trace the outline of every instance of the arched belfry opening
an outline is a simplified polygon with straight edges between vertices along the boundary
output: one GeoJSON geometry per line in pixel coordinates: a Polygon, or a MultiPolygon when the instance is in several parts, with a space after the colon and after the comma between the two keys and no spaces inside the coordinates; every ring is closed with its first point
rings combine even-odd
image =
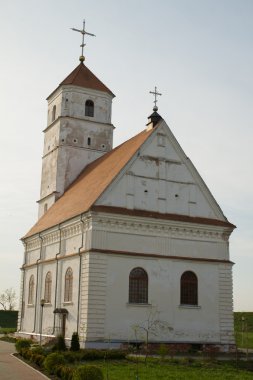
{"type": "Polygon", "coordinates": [[[94,117],[94,102],[91,100],[87,100],[85,104],[85,116],[94,117]]]}

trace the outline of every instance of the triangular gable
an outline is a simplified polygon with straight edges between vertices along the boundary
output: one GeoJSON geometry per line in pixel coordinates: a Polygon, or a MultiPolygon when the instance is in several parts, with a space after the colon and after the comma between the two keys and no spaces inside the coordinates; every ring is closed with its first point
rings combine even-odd
{"type": "Polygon", "coordinates": [[[97,201],[94,205],[101,206],[105,206],[148,211],[156,213],[175,215],[184,215],[188,217],[212,219],[214,220],[227,221],[219,206],[189,158],[187,157],[168,126],[163,120],[155,130],[153,134],[147,139],[140,149],[138,154],[129,161],[118,176],[97,201]]]}

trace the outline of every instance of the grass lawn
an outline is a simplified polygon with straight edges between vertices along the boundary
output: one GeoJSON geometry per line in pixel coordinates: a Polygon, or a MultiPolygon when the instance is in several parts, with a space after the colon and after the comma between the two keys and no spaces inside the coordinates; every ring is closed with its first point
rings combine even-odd
{"type": "Polygon", "coordinates": [[[236,342],[238,347],[243,348],[249,348],[253,349],[253,312],[235,312],[234,315],[235,336],[236,342]]]}
{"type": "Polygon", "coordinates": [[[253,349],[253,333],[251,332],[245,333],[247,332],[235,332],[235,337],[237,346],[240,348],[246,348],[253,349]]]}
{"type": "Polygon", "coordinates": [[[7,334],[16,332],[17,329],[16,328],[4,327],[0,327],[0,334],[7,334]]]}
{"type": "Polygon", "coordinates": [[[215,363],[195,361],[190,364],[181,362],[180,364],[165,362],[160,363],[157,361],[149,361],[146,364],[142,362],[122,361],[111,361],[107,363],[101,361],[97,361],[89,364],[98,365],[103,371],[105,380],[131,380],[129,379],[138,380],[185,380],[222,380],[253,379],[253,372],[240,369],[236,369],[233,365],[223,362],[215,363]]]}

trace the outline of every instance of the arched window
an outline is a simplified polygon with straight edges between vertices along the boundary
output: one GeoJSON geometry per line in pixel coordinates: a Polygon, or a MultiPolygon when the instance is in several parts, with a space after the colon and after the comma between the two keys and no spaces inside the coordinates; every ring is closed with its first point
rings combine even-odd
{"type": "Polygon", "coordinates": [[[32,275],[30,276],[29,285],[28,300],[28,304],[33,304],[34,302],[34,276],[32,275]]]}
{"type": "Polygon", "coordinates": [[[47,272],[45,279],[45,287],[44,298],[46,303],[51,303],[51,295],[52,281],[52,277],[51,272],[47,272]]]}
{"type": "Polygon", "coordinates": [[[64,302],[71,302],[72,300],[73,282],[73,272],[71,268],[69,267],[66,272],[65,275],[65,281],[64,298],[64,302]]]}
{"type": "Polygon", "coordinates": [[[145,270],[141,268],[137,267],[139,268],[135,268],[130,272],[129,279],[129,303],[148,303],[148,276],[145,270]]]}
{"type": "Polygon", "coordinates": [[[87,145],[90,146],[91,144],[91,138],[89,136],[87,140],[87,145]]]}
{"type": "Polygon", "coordinates": [[[56,105],[54,105],[52,111],[52,122],[55,120],[56,116],[56,105]]]}
{"type": "Polygon", "coordinates": [[[94,117],[94,102],[90,100],[87,100],[85,104],[85,116],[94,117]]]}
{"type": "Polygon", "coordinates": [[[182,274],[181,279],[181,298],[180,300],[181,304],[190,305],[198,305],[198,281],[197,277],[194,273],[190,271],[187,271],[182,274]]]}

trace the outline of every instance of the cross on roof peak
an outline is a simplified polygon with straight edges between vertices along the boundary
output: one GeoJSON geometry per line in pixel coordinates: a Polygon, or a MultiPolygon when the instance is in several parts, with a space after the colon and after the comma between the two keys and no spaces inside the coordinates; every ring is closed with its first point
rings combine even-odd
{"type": "Polygon", "coordinates": [[[149,91],[149,93],[154,95],[155,99],[154,102],[155,104],[153,108],[153,112],[154,110],[155,112],[159,110],[158,109],[157,104],[156,104],[158,100],[157,101],[157,96],[161,96],[162,94],[158,92],[157,93],[157,88],[155,85],[155,90],[153,91],[149,91]]]}
{"type": "Polygon", "coordinates": [[[86,44],[84,44],[84,35],[95,36],[94,34],[90,33],[88,33],[85,29],[85,20],[83,20],[83,29],[81,29],[71,28],[71,30],[78,32],[82,34],[82,44],[79,46],[82,48],[81,51],[81,55],[79,59],[82,63],[85,59],[85,58],[83,54],[83,49],[86,44]]]}

